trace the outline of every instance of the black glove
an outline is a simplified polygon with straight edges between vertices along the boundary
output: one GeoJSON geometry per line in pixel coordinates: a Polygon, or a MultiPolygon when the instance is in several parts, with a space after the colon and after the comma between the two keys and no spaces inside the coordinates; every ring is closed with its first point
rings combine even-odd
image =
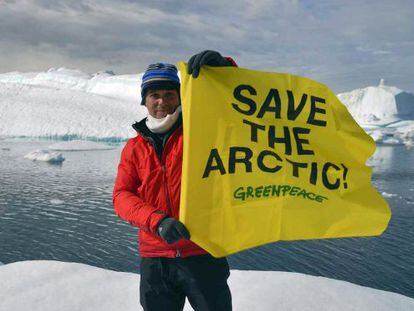
{"type": "Polygon", "coordinates": [[[223,66],[232,66],[232,63],[227,59],[223,57],[220,53],[216,51],[207,50],[194,55],[190,58],[188,62],[188,74],[192,74],[193,78],[197,78],[198,77],[201,66],[206,65],[218,67],[223,66]]]}
{"type": "Polygon", "coordinates": [[[172,244],[182,239],[188,239],[190,238],[190,234],[186,227],[185,228],[184,224],[177,220],[171,217],[165,217],[159,224],[157,230],[158,235],[165,241],[168,243],[166,244],[172,244]]]}

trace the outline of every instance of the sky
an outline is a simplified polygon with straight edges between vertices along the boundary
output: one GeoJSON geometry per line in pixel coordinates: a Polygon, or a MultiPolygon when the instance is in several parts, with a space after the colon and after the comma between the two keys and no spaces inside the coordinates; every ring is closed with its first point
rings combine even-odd
{"type": "Polygon", "coordinates": [[[79,69],[89,73],[105,70],[112,70],[117,74],[138,73],[144,71],[148,63],[186,61],[194,54],[207,49],[219,51],[223,55],[233,57],[240,67],[268,71],[282,72],[308,77],[324,83],[337,93],[376,84],[384,77],[386,83],[414,93],[413,73],[414,69],[414,0],[347,0],[293,0],[289,1],[273,0],[226,0],[198,1],[194,0],[148,1],[124,0],[0,0],[0,72],[21,71],[45,71],[52,67],[66,67],[79,69]]]}

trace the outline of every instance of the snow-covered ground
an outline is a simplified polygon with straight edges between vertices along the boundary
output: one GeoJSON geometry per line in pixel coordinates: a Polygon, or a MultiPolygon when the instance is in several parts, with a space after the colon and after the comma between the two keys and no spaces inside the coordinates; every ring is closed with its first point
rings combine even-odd
{"type": "MultiPolygon", "coordinates": [[[[118,141],[126,139],[135,135],[130,125],[145,116],[147,110],[140,105],[140,86],[142,74],[128,75],[115,75],[111,72],[104,71],[93,74],[87,74],[78,70],[65,68],[53,68],[45,72],[20,73],[14,72],[0,74],[0,136],[52,137],[51,138],[118,141]]],[[[414,95],[392,86],[387,86],[382,79],[379,85],[354,90],[350,92],[338,94],[339,99],[343,102],[360,125],[380,144],[404,145],[414,146],[414,95]]]]}
{"type": "MultiPolygon", "coordinates": [[[[142,310],[139,304],[139,275],[130,273],[118,272],[111,271],[76,263],[68,263],[53,261],[25,261],[0,266],[0,292],[3,296],[0,300],[0,310],[27,311],[56,311],[75,310],[90,311],[121,310],[125,311],[142,310]]],[[[229,282],[233,297],[233,309],[238,311],[307,310],[323,311],[350,310],[378,311],[399,310],[414,310],[414,299],[398,294],[369,288],[342,281],[296,273],[255,271],[244,271],[232,270],[229,282]]],[[[187,302],[184,310],[193,310],[187,302]]]]}

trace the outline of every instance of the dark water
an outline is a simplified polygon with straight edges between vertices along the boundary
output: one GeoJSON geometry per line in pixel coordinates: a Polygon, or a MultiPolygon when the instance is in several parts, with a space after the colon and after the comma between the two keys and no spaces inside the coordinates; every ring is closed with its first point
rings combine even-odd
{"type": "MultiPolygon", "coordinates": [[[[139,264],[135,229],[117,218],[112,209],[111,194],[121,147],[111,150],[76,152],[63,152],[67,160],[60,166],[26,160],[23,156],[33,150],[47,147],[51,141],[32,141],[0,140],[0,262],[7,263],[25,260],[54,260],[78,262],[119,271],[137,272],[139,264]]],[[[374,167],[373,183],[380,192],[386,192],[387,200],[392,208],[393,216],[387,231],[380,237],[281,242],[270,244],[228,257],[232,269],[291,271],[349,281],[358,284],[395,292],[414,297],[414,150],[408,150],[403,147],[380,147],[371,162],[374,167]]]]}

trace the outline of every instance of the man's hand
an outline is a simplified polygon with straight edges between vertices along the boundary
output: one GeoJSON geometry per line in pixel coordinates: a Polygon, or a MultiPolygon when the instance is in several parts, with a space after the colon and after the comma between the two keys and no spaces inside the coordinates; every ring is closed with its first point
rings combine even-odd
{"type": "Polygon", "coordinates": [[[233,63],[229,60],[221,55],[220,53],[216,51],[207,50],[194,55],[190,58],[188,62],[188,74],[192,74],[193,78],[197,78],[198,77],[201,66],[205,65],[218,67],[223,66],[233,66],[233,63]]]}
{"type": "Polygon", "coordinates": [[[157,234],[168,244],[173,244],[178,241],[182,239],[188,239],[190,238],[190,234],[186,227],[185,228],[184,224],[177,220],[171,217],[167,217],[162,220],[158,226],[157,230],[157,234]]]}

